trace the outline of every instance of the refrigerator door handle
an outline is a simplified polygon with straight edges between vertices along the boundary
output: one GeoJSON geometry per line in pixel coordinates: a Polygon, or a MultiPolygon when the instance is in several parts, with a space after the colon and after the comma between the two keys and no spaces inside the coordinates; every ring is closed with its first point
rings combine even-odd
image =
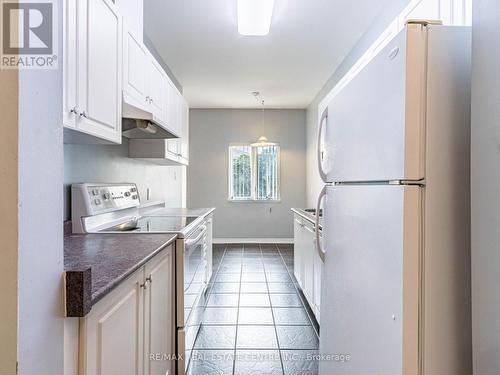
{"type": "Polygon", "coordinates": [[[327,186],[326,184],[322,189],[320,193],[318,198],[315,218],[316,248],[319,255],[323,263],[325,262],[326,251],[322,248],[319,226],[320,215],[319,215],[321,207],[322,200],[326,197],[328,184],[327,186]]]}
{"type": "Polygon", "coordinates": [[[324,126],[326,125],[328,117],[328,108],[327,106],[322,114],[319,124],[318,134],[317,147],[317,155],[318,167],[319,173],[324,183],[328,182],[327,179],[327,174],[323,169],[322,161],[323,161],[322,155],[321,144],[323,134],[324,126]]]}

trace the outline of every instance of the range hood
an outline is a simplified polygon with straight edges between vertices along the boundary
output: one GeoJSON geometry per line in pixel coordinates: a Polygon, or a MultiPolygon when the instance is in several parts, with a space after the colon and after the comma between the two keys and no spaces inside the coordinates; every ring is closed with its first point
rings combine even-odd
{"type": "Polygon", "coordinates": [[[122,135],[127,138],[134,139],[162,139],[179,138],[179,135],[169,130],[167,126],[151,112],[151,109],[128,94],[124,90],[123,94],[122,109],[122,135]]]}

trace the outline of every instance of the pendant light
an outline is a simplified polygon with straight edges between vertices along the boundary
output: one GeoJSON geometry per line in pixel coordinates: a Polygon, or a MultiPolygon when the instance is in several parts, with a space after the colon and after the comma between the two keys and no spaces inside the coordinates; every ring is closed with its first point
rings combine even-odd
{"type": "MultiPolygon", "coordinates": [[[[277,144],[274,142],[270,142],[266,136],[262,135],[261,135],[258,140],[257,142],[251,144],[252,147],[259,147],[274,146],[277,144]]],[[[265,104],[264,100],[261,100],[262,110],[262,131],[266,130],[265,129],[265,104]]],[[[259,92],[255,92],[251,94],[254,95],[257,100],[259,100],[258,96],[261,94],[259,92]]]]}

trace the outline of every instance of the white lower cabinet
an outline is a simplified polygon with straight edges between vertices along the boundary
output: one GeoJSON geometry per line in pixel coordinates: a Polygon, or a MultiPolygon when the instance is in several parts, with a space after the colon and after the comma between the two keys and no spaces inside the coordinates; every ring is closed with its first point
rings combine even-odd
{"type": "Polygon", "coordinates": [[[305,296],[310,306],[313,307],[314,305],[314,266],[315,244],[315,235],[313,225],[307,222],[304,223],[303,232],[304,230],[303,253],[302,260],[304,273],[303,274],[303,283],[302,289],[305,296]]]}
{"type": "Polygon", "coordinates": [[[303,219],[300,215],[295,214],[294,219],[294,275],[311,309],[319,323],[320,311],[321,285],[321,276],[323,263],[316,249],[316,235],[314,225],[307,220],[303,219]]]}
{"type": "Polygon", "coordinates": [[[303,274],[302,265],[303,265],[302,260],[303,240],[304,233],[303,228],[303,223],[301,218],[295,215],[294,224],[294,274],[298,284],[303,289],[303,279],[302,272],[303,274]]]}
{"type": "Polygon", "coordinates": [[[145,375],[162,375],[169,374],[172,368],[172,362],[166,359],[165,355],[172,354],[175,346],[175,330],[173,326],[175,309],[173,290],[174,281],[173,262],[173,251],[153,260],[145,266],[145,279],[148,283],[145,295],[145,333],[144,337],[146,358],[145,359],[145,375]]]}
{"type": "Polygon", "coordinates": [[[148,51],[139,38],[125,24],[123,32],[123,98],[125,103],[123,107],[123,117],[134,117],[136,114],[128,110],[128,103],[136,107],[145,111],[149,111],[148,91],[149,71],[149,58],[148,51]]]}
{"type": "Polygon", "coordinates": [[[172,374],[173,364],[167,356],[174,352],[173,285],[173,248],[170,246],[137,271],[113,291],[94,306],[88,315],[80,319],[80,342],[79,375],[113,374],[128,375],[161,375],[172,374]]]}
{"type": "Polygon", "coordinates": [[[144,326],[144,292],[141,286],[144,282],[143,269],[133,275],[109,295],[94,306],[89,314],[80,320],[80,375],[111,374],[138,375],[143,373],[144,350],[143,346],[144,326]]]}
{"type": "Polygon", "coordinates": [[[209,283],[212,276],[213,270],[213,215],[209,215],[207,218],[206,224],[207,228],[207,249],[206,253],[207,269],[206,282],[209,283]]]}
{"type": "Polygon", "coordinates": [[[321,286],[323,262],[316,250],[315,251],[314,259],[313,261],[314,265],[313,276],[314,281],[313,284],[313,296],[314,294],[313,300],[314,302],[313,311],[315,315],[318,322],[320,322],[320,316],[321,294],[321,286]]]}

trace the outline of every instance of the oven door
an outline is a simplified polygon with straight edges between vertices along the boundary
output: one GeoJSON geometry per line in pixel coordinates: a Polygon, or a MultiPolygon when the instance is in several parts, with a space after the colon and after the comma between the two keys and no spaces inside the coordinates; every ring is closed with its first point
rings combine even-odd
{"type": "Polygon", "coordinates": [[[196,336],[201,325],[205,303],[205,292],[207,288],[207,226],[203,223],[183,241],[183,246],[179,246],[177,250],[177,303],[178,353],[180,356],[178,374],[182,374],[187,368],[196,336]]]}

